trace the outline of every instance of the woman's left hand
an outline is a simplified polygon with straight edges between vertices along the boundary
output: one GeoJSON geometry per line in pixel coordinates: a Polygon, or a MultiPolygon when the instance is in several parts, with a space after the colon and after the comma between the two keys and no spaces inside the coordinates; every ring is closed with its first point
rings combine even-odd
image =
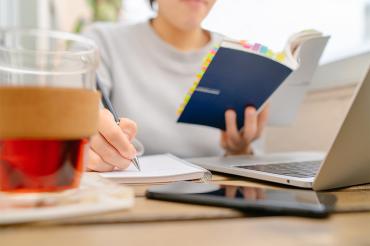
{"type": "Polygon", "coordinates": [[[258,115],[255,108],[251,107],[246,107],[244,114],[244,126],[242,131],[238,131],[237,124],[237,116],[234,110],[227,110],[225,113],[226,131],[221,131],[221,145],[225,150],[227,155],[252,154],[252,150],[251,146],[252,142],[260,137],[267,122],[268,116],[268,104],[258,115]]]}

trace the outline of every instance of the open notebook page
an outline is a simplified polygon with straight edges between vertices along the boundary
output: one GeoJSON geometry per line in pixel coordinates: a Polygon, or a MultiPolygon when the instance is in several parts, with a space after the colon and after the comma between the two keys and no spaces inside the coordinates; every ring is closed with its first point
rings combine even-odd
{"type": "Polygon", "coordinates": [[[127,169],[123,171],[117,170],[100,174],[102,177],[111,179],[117,181],[121,183],[138,183],[161,182],[166,182],[197,179],[203,178],[208,171],[202,168],[189,163],[170,154],[165,154],[163,155],[156,155],[140,157],[139,159],[141,171],[137,170],[134,165],[131,164],[127,169]]]}

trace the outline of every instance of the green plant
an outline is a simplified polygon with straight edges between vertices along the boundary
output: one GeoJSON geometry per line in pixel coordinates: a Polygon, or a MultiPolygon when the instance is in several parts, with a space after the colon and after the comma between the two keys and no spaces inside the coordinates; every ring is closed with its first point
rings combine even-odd
{"type": "Polygon", "coordinates": [[[82,19],[82,18],[78,20],[75,28],[75,32],[79,33],[87,23],[89,23],[97,21],[107,21],[111,22],[113,21],[117,21],[122,5],[122,0],[86,0],[89,5],[91,10],[92,15],[91,13],[92,18],[90,20],[82,19]]]}

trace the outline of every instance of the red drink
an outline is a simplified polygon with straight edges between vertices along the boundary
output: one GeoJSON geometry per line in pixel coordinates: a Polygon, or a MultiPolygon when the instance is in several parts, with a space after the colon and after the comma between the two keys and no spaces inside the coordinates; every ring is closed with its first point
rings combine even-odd
{"type": "Polygon", "coordinates": [[[60,191],[78,187],[83,170],[83,163],[84,147],[88,140],[0,140],[0,190],[8,192],[45,192],[60,191]]]}
{"type": "MultiPolygon", "coordinates": [[[[0,30],[0,181],[0,198],[3,199],[3,192],[17,192],[16,199],[20,198],[24,192],[37,192],[37,196],[27,194],[26,198],[42,196],[43,192],[61,191],[78,187],[83,170],[84,150],[88,139],[97,133],[99,115],[100,93],[95,90],[96,78],[96,70],[99,63],[99,54],[95,43],[91,40],[74,34],[54,31],[38,30],[15,29],[0,30]]],[[[12,193],[9,197],[14,197],[12,193]]]]}
{"type": "Polygon", "coordinates": [[[0,192],[15,192],[19,193],[30,192],[48,192],[61,191],[78,187],[84,166],[84,150],[89,137],[97,132],[99,102],[100,96],[98,92],[82,89],[58,88],[18,87],[0,87],[0,192]]]}

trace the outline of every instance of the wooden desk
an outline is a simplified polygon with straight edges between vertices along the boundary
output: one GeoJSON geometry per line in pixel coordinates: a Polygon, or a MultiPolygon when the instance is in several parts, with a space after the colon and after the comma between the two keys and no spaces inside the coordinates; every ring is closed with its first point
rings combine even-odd
{"type": "MultiPolygon", "coordinates": [[[[172,203],[150,200],[142,196],[146,186],[133,186],[137,195],[136,206],[131,210],[81,218],[55,223],[46,223],[18,226],[0,227],[0,245],[79,245],[218,245],[245,245],[250,244],[269,245],[370,245],[370,212],[342,213],[335,214],[324,220],[294,217],[252,217],[230,209],[172,203]]],[[[339,201],[343,205],[366,205],[363,209],[368,209],[370,205],[370,186],[360,186],[358,187],[335,192],[340,195],[339,201]]],[[[229,176],[215,176],[212,182],[221,183],[229,183],[241,185],[267,185],[262,183],[252,183],[251,181],[229,176]]]]}

